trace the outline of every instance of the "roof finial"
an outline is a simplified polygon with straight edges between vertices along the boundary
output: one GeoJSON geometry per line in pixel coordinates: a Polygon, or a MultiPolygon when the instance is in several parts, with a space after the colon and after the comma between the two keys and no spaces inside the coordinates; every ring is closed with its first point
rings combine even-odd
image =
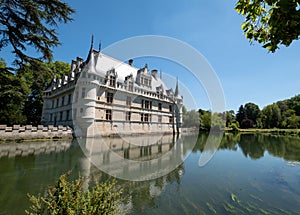
{"type": "Polygon", "coordinates": [[[175,91],[175,96],[178,96],[179,95],[178,82],[178,77],[177,75],[177,79],[175,91]]]}
{"type": "Polygon", "coordinates": [[[92,33],[91,44],[91,49],[93,49],[94,41],[94,35],[92,33]]]}
{"type": "Polygon", "coordinates": [[[99,52],[101,52],[101,41],[100,39],[99,46],[99,52]]]}

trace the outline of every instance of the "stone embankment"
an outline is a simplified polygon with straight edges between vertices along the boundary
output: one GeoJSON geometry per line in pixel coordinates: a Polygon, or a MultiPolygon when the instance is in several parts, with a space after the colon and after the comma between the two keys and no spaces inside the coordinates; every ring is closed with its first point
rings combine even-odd
{"type": "Polygon", "coordinates": [[[30,125],[22,126],[18,125],[14,125],[11,127],[4,125],[0,125],[0,140],[14,140],[18,141],[19,140],[40,139],[69,139],[73,138],[72,132],[72,128],[68,127],[60,126],[56,127],[51,125],[47,126],[39,125],[37,127],[30,125]]]}

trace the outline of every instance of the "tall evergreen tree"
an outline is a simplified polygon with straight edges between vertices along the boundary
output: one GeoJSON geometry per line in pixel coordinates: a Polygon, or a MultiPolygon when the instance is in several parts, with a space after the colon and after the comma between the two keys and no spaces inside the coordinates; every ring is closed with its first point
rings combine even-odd
{"type": "Polygon", "coordinates": [[[60,43],[57,34],[56,29],[59,23],[65,23],[72,21],[71,14],[75,12],[72,8],[65,3],[59,0],[0,0],[0,51],[9,45],[16,57],[15,63],[19,65],[31,61],[35,59],[50,60],[52,59],[52,53],[51,48],[58,46],[60,43]],[[42,56],[36,57],[30,56],[27,52],[28,46],[36,50],[42,56]]]}
{"type": "Polygon", "coordinates": [[[242,104],[239,108],[239,110],[238,110],[236,115],[236,119],[241,126],[243,120],[246,119],[247,115],[246,117],[246,113],[243,105],[242,104]]]}

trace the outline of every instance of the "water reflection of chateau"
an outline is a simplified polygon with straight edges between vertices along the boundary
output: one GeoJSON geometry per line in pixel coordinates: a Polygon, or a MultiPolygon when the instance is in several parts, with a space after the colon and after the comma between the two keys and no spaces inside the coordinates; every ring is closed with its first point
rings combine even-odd
{"type": "Polygon", "coordinates": [[[56,153],[63,152],[67,151],[70,147],[71,145],[71,141],[63,141],[59,140],[61,141],[38,141],[34,142],[14,143],[15,142],[4,143],[0,144],[0,158],[3,157],[9,157],[22,156],[24,157],[30,155],[36,155],[43,154],[56,153]]]}
{"type": "Polygon", "coordinates": [[[132,136],[124,138],[94,138],[78,139],[78,141],[86,155],[88,160],[84,169],[89,172],[91,163],[103,171],[116,177],[136,181],[153,179],[169,173],[182,163],[188,151],[192,149],[194,142],[186,143],[184,145],[181,137],[172,135],[152,136],[140,135],[142,136],[132,136]]]}
{"type": "Polygon", "coordinates": [[[126,194],[127,198],[122,206],[122,210],[130,210],[133,208],[142,212],[151,205],[155,204],[155,200],[169,183],[176,182],[180,187],[181,178],[185,171],[183,162],[188,153],[192,150],[197,137],[189,137],[188,141],[185,136],[163,135],[165,136],[134,136],[123,138],[102,138],[101,141],[96,138],[78,139],[79,143],[84,150],[87,157],[81,160],[82,173],[86,176],[94,176],[100,180],[106,177],[107,173],[116,177],[131,180],[118,180],[118,184],[123,188],[123,192],[126,194]],[[103,172],[98,171],[99,166],[103,172]]]}

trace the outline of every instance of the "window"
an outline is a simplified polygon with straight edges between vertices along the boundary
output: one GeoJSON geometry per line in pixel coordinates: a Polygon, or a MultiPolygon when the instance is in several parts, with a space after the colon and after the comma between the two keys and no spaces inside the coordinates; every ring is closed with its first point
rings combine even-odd
{"type": "Polygon", "coordinates": [[[169,123],[173,123],[173,117],[171,116],[169,116],[169,123]]]}
{"type": "Polygon", "coordinates": [[[71,104],[72,98],[72,94],[69,94],[68,97],[68,104],[71,104]]]}
{"type": "Polygon", "coordinates": [[[54,114],[50,114],[50,118],[49,121],[52,121],[53,115],[54,114]]]}
{"type": "Polygon", "coordinates": [[[160,114],[158,117],[158,122],[161,123],[162,121],[162,116],[160,114]]]}
{"type": "Polygon", "coordinates": [[[129,88],[128,89],[129,91],[133,91],[133,82],[129,82],[129,87],[128,85],[129,88]]]}
{"type": "Polygon", "coordinates": [[[173,110],[173,109],[172,105],[169,105],[169,111],[172,112],[173,110]]]}
{"type": "Polygon", "coordinates": [[[144,108],[144,100],[141,100],[141,107],[144,108]]]}
{"type": "Polygon", "coordinates": [[[126,121],[131,121],[131,112],[126,112],[126,121]]]}
{"type": "Polygon", "coordinates": [[[131,97],[129,96],[127,96],[126,100],[126,104],[127,106],[131,106],[131,97]]]}
{"type": "Polygon", "coordinates": [[[61,99],[61,106],[64,106],[64,95],[61,99]]]}
{"type": "Polygon", "coordinates": [[[112,110],[108,109],[106,111],[106,120],[112,120],[112,110]]]}
{"type": "Polygon", "coordinates": [[[149,122],[149,114],[144,114],[144,120],[145,122],[149,122]]]}
{"type": "Polygon", "coordinates": [[[67,110],[66,113],[66,121],[68,121],[70,117],[69,114],[70,114],[70,110],[67,110]]]}
{"type": "Polygon", "coordinates": [[[52,102],[52,108],[54,108],[55,101],[53,99],[52,102]]]}
{"type": "Polygon", "coordinates": [[[62,121],[63,116],[63,112],[61,111],[59,114],[59,121],[62,121]]]}
{"type": "Polygon", "coordinates": [[[87,89],[83,88],[82,89],[82,93],[81,98],[85,98],[85,90],[87,89]]]}
{"type": "Polygon", "coordinates": [[[144,120],[144,115],[145,114],[141,113],[141,122],[145,121],[144,120]]]}
{"type": "Polygon", "coordinates": [[[101,100],[100,99],[102,95],[102,89],[101,91],[98,87],[97,92],[97,100],[101,100]]]}
{"type": "Polygon", "coordinates": [[[148,100],[145,100],[145,108],[148,109],[150,108],[150,104],[148,100]]]}
{"type": "Polygon", "coordinates": [[[161,111],[162,109],[162,103],[158,103],[158,110],[161,111]]]}
{"type": "Polygon", "coordinates": [[[111,74],[110,79],[109,86],[115,87],[116,79],[116,77],[112,75],[111,74]]]}
{"type": "Polygon", "coordinates": [[[108,92],[106,93],[107,103],[112,103],[113,101],[113,93],[108,92]]]}
{"type": "Polygon", "coordinates": [[[59,98],[57,98],[56,103],[56,107],[59,107],[59,98]]]}

